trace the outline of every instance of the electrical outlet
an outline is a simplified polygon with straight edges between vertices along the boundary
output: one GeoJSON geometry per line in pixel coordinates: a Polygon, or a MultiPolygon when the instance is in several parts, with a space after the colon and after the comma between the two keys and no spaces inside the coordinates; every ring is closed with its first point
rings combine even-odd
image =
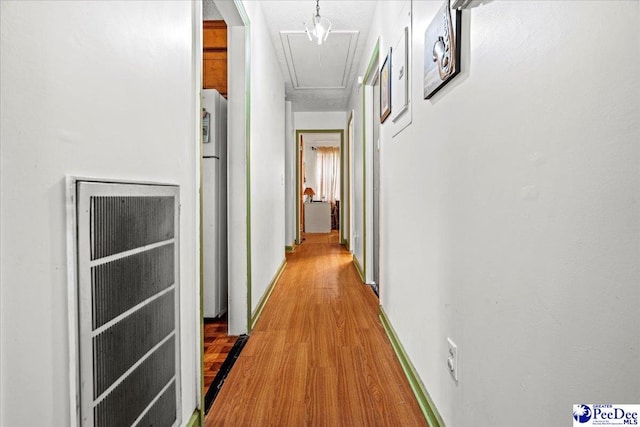
{"type": "Polygon", "coordinates": [[[456,382],[458,381],[458,353],[456,344],[450,339],[452,338],[447,338],[447,366],[450,373],[456,382]]]}

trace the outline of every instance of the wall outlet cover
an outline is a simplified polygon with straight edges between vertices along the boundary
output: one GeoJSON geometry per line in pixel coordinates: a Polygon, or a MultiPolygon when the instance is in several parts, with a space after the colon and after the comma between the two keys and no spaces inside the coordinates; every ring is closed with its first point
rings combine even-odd
{"type": "Polygon", "coordinates": [[[448,336],[447,341],[447,366],[451,375],[456,382],[458,381],[458,352],[456,344],[448,336]]]}

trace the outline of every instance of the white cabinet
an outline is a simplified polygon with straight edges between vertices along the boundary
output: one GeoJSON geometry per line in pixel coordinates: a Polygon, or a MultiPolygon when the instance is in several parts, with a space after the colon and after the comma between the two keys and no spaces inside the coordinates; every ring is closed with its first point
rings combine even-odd
{"type": "Polygon", "coordinates": [[[304,205],[305,233],[330,233],[331,229],[331,210],[330,203],[326,202],[313,202],[309,203],[305,203],[304,205]]]}

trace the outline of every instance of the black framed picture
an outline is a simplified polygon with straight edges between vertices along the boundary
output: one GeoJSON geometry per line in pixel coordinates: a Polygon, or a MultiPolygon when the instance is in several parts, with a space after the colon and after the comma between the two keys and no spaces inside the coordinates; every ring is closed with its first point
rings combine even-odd
{"type": "Polygon", "coordinates": [[[455,10],[452,16],[449,0],[446,0],[436,15],[425,31],[424,72],[423,86],[425,99],[429,99],[448,82],[460,72],[460,57],[461,11],[455,10]]]}

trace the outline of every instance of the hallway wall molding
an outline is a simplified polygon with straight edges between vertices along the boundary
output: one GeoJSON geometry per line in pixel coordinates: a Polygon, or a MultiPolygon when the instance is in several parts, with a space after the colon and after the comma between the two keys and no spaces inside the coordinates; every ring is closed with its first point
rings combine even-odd
{"type": "Polygon", "coordinates": [[[266,291],[263,295],[258,304],[255,311],[252,313],[249,326],[249,331],[250,333],[257,322],[272,292],[285,269],[287,262],[284,258],[279,268],[270,283],[266,291]]]}
{"type": "Polygon", "coordinates": [[[191,417],[190,418],[185,425],[185,427],[201,427],[203,424],[203,413],[199,410],[195,410],[191,417]]]}
{"type": "Polygon", "coordinates": [[[444,423],[435,405],[409,357],[401,343],[386,314],[382,306],[379,306],[379,317],[383,327],[388,336],[393,348],[414,393],[421,409],[430,427],[444,427],[444,423]]]}

